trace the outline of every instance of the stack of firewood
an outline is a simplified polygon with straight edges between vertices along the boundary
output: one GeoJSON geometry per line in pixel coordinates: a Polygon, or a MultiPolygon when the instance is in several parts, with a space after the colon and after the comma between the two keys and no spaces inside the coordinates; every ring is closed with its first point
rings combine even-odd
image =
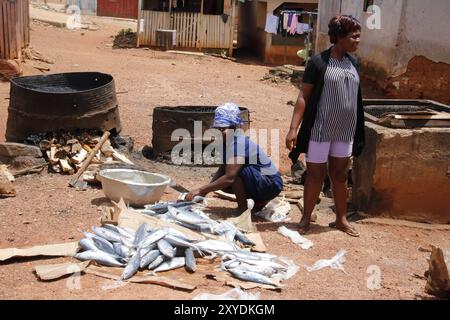
{"type": "MultiPolygon", "coordinates": [[[[62,137],[47,139],[43,139],[39,142],[39,146],[49,163],[50,170],[56,173],[68,174],[70,175],[76,173],[82,167],[83,163],[101,138],[98,136],[92,136],[86,135],[83,137],[75,137],[68,135],[62,137]]],[[[101,164],[118,164],[120,163],[133,164],[128,158],[113,148],[110,140],[107,140],[92,160],[87,170],[83,175],[85,181],[95,180],[95,175],[99,170],[101,164]]]]}

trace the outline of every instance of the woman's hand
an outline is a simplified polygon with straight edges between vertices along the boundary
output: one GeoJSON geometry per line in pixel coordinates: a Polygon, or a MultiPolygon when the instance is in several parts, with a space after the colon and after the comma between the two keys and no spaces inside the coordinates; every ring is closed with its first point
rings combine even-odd
{"type": "Polygon", "coordinates": [[[288,133],[285,140],[287,149],[290,150],[291,150],[295,147],[297,138],[297,130],[295,130],[291,128],[288,133]]]}
{"type": "Polygon", "coordinates": [[[186,201],[192,201],[196,196],[200,196],[204,197],[206,195],[200,190],[202,189],[195,189],[187,194],[184,199],[186,201]]]}

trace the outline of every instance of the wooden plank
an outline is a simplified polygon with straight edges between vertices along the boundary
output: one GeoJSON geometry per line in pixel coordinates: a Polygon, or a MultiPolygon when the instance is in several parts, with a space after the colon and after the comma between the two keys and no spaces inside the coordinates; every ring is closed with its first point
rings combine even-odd
{"type": "Polygon", "coordinates": [[[4,59],[6,58],[5,55],[4,40],[5,42],[4,35],[4,26],[3,28],[4,21],[2,17],[3,17],[3,7],[1,3],[0,5],[0,43],[0,59],[4,59]]]}

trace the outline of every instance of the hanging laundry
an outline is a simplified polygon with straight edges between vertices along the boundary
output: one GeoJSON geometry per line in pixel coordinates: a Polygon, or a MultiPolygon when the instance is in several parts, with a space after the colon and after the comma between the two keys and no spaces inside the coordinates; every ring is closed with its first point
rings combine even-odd
{"type": "Polygon", "coordinates": [[[296,33],[296,29],[298,24],[298,16],[297,14],[293,14],[293,18],[290,25],[289,32],[292,36],[293,35],[296,33]]]}
{"type": "Polygon", "coordinates": [[[307,32],[311,31],[311,28],[309,24],[307,24],[303,23],[302,26],[302,28],[303,32],[307,32]]]}
{"type": "Polygon", "coordinates": [[[269,13],[266,18],[265,32],[270,33],[277,34],[277,29],[279,22],[279,17],[276,16],[269,13]]]}
{"type": "Polygon", "coordinates": [[[283,15],[283,30],[287,30],[288,28],[288,24],[289,14],[285,13],[283,15]]]}
{"type": "Polygon", "coordinates": [[[297,26],[296,30],[296,34],[299,34],[300,35],[304,33],[303,29],[303,25],[302,23],[298,23],[297,26]]]}
{"type": "Polygon", "coordinates": [[[294,16],[293,14],[289,14],[288,17],[288,21],[286,30],[289,31],[290,29],[291,24],[293,20],[293,16],[294,16]]]}

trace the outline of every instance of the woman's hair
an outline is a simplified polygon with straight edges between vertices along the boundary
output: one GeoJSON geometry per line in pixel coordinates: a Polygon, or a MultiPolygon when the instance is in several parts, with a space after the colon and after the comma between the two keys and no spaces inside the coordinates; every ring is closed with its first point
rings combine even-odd
{"type": "Polygon", "coordinates": [[[335,15],[330,21],[328,27],[329,29],[328,34],[330,38],[330,42],[334,44],[337,42],[338,38],[346,37],[349,34],[356,31],[361,31],[361,25],[359,21],[355,18],[350,15],[335,15]]]}

